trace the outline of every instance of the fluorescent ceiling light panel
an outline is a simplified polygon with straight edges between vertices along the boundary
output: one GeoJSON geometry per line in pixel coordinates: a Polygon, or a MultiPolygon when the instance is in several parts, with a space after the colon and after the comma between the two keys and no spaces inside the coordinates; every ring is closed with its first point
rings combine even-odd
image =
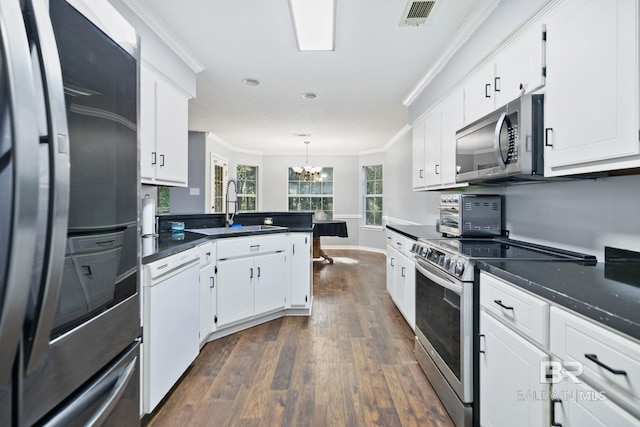
{"type": "Polygon", "coordinates": [[[334,42],[335,28],[335,6],[336,0],[289,0],[289,4],[298,48],[301,51],[333,51],[335,46],[334,42]]]}

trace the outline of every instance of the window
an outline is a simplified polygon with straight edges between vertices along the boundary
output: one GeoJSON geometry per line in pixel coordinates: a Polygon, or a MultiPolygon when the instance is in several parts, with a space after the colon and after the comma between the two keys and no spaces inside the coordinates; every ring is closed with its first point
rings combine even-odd
{"type": "Polygon", "coordinates": [[[225,213],[225,208],[224,204],[227,178],[227,161],[212,154],[211,157],[211,178],[211,193],[210,197],[211,205],[211,209],[210,213],[225,213]]]}
{"type": "Polygon", "coordinates": [[[363,166],[364,196],[364,225],[373,226],[382,226],[383,185],[382,165],[376,165],[372,166],[363,166]]]}
{"type": "Polygon", "coordinates": [[[307,181],[296,175],[291,167],[288,171],[288,211],[313,211],[315,220],[333,220],[333,167],[323,167],[319,178],[307,181]]]}
{"type": "Polygon", "coordinates": [[[157,188],[158,194],[157,215],[168,215],[170,212],[170,187],[164,186],[158,186],[157,188]]]}
{"type": "Polygon", "coordinates": [[[257,212],[257,186],[258,166],[237,165],[238,196],[238,212],[257,212]]]}

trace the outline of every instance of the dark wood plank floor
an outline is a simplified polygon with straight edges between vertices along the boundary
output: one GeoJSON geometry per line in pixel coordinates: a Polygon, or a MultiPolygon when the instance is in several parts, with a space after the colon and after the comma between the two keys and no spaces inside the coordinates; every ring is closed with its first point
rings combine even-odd
{"type": "Polygon", "coordinates": [[[355,250],[335,250],[330,254],[336,259],[334,264],[314,263],[314,305],[311,317],[287,317],[208,343],[184,377],[153,415],[143,421],[150,426],[453,426],[451,421],[413,357],[413,334],[385,290],[385,257],[381,254],[355,250]]]}

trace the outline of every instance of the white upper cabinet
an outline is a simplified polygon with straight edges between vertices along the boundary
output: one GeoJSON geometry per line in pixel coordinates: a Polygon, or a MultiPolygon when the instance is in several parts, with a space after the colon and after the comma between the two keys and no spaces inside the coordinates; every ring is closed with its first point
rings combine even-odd
{"type": "Polygon", "coordinates": [[[555,176],[636,167],[640,165],[640,154],[638,138],[638,0],[568,0],[563,2],[549,15],[547,25],[547,78],[545,92],[545,126],[546,130],[545,165],[545,176],[555,176]]]}
{"type": "Polygon", "coordinates": [[[487,61],[469,76],[463,85],[464,91],[464,125],[469,124],[513,100],[522,94],[532,92],[544,85],[544,61],[545,53],[544,30],[543,25],[537,23],[530,26],[500,48],[492,58],[487,61]]]}
{"type": "Polygon", "coordinates": [[[140,109],[141,179],[143,183],[160,185],[181,186],[187,186],[188,169],[188,96],[169,81],[142,62],[140,76],[140,109]]]}
{"type": "Polygon", "coordinates": [[[425,135],[424,120],[422,120],[413,125],[412,156],[412,181],[413,189],[416,190],[424,189],[425,185],[425,135]]]}
{"type": "Polygon", "coordinates": [[[439,104],[429,112],[425,118],[424,122],[425,132],[424,136],[425,142],[425,157],[424,161],[425,173],[425,183],[427,186],[440,185],[440,172],[442,161],[441,157],[442,113],[442,109],[439,104]]]}
{"type": "Polygon", "coordinates": [[[457,89],[436,105],[414,126],[413,141],[413,190],[431,190],[463,186],[455,181],[456,175],[456,144],[455,135],[458,129],[463,126],[462,95],[462,89],[457,89]]]}

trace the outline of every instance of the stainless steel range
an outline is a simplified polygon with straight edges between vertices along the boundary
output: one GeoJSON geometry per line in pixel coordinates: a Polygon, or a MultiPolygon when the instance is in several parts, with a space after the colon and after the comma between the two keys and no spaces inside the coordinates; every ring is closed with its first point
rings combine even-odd
{"type": "Polygon", "coordinates": [[[595,258],[585,255],[503,238],[420,240],[410,249],[415,254],[416,268],[416,327],[415,350],[416,358],[455,424],[460,427],[478,425],[478,398],[478,382],[477,378],[478,364],[479,289],[475,265],[476,260],[486,259],[579,261],[595,258]]]}

